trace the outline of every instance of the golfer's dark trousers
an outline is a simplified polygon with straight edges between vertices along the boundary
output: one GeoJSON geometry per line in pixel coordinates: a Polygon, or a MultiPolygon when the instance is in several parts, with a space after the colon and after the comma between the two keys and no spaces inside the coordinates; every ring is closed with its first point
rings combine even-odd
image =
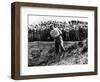
{"type": "Polygon", "coordinates": [[[64,47],[62,41],[62,36],[61,35],[55,38],[55,49],[56,53],[59,53],[59,48],[61,48],[61,51],[64,51],[64,47]]]}

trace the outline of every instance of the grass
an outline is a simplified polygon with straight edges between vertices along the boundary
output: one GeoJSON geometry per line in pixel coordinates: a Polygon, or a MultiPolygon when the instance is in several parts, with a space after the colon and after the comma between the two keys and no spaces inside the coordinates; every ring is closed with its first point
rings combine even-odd
{"type": "Polygon", "coordinates": [[[39,42],[41,41],[29,42],[28,45],[28,66],[43,66],[58,65],[67,65],[82,64],[87,64],[88,62],[88,52],[87,54],[88,50],[87,45],[87,40],[82,40],[84,41],[68,41],[64,42],[64,47],[66,48],[66,52],[61,53],[60,51],[58,55],[54,53],[56,52],[55,51],[54,42],[43,42],[45,41],[39,42]]]}

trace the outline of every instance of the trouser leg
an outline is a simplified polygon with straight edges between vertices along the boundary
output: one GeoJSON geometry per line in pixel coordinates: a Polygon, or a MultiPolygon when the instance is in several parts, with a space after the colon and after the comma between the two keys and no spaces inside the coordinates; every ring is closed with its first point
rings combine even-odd
{"type": "Polygon", "coordinates": [[[56,62],[59,62],[60,60],[60,55],[59,51],[60,41],[57,39],[55,43],[55,47],[56,55],[56,62]]]}
{"type": "Polygon", "coordinates": [[[63,40],[60,45],[61,47],[61,51],[65,51],[64,45],[63,44],[63,40]]]}
{"type": "Polygon", "coordinates": [[[61,51],[65,51],[65,50],[62,37],[60,37],[60,43],[61,51]]]}
{"type": "Polygon", "coordinates": [[[57,54],[59,51],[59,45],[58,41],[55,41],[55,50],[57,54]]]}

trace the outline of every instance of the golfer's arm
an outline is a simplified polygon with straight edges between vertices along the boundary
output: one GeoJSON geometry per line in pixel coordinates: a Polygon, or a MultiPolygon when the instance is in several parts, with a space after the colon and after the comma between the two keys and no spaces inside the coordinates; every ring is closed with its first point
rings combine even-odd
{"type": "Polygon", "coordinates": [[[62,32],[63,31],[59,30],[59,33],[62,34],[62,32]]]}

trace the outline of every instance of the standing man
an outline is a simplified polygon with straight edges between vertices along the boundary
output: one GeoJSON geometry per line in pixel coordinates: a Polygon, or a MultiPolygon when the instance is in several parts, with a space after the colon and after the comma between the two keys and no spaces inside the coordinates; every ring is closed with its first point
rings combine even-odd
{"type": "Polygon", "coordinates": [[[62,34],[61,30],[59,29],[57,28],[59,27],[54,27],[52,24],[50,27],[51,30],[50,35],[54,38],[55,44],[55,50],[57,55],[59,52],[59,48],[61,48],[61,52],[64,52],[65,50],[63,43],[62,34]]]}

